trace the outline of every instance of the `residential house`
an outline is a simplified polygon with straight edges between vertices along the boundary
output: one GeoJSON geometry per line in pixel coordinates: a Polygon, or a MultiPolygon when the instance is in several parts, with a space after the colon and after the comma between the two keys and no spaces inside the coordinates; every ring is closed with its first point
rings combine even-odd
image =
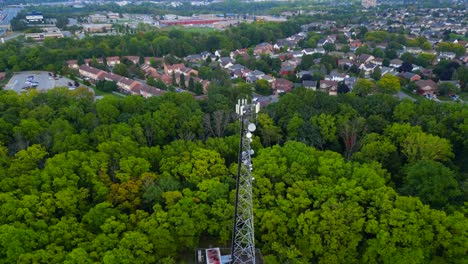
{"type": "Polygon", "coordinates": [[[139,56],[124,56],[124,58],[128,59],[130,61],[134,64],[136,65],[139,64],[140,58],[139,56]]]}
{"type": "Polygon", "coordinates": [[[273,82],[273,86],[274,92],[276,95],[283,93],[287,93],[291,91],[292,91],[293,85],[294,84],[290,81],[282,78],[278,78],[273,82]]]}
{"type": "Polygon", "coordinates": [[[371,61],[372,63],[377,65],[382,66],[383,64],[384,59],[380,58],[376,58],[371,61]]]}
{"type": "Polygon", "coordinates": [[[304,55],[313,55],[315,53],[315,49],[311,48],[305,48],[307,49],[303,49],[302,52],[304,55]]]}
{"type": "Polygon", "coordinates": [[[264,80],[265,80],[270,84],[271,84],[275,81],[275,77],[274,77],[270,75],[264,75],[264,76],[260,78],[264,80]]]}
{"type": "MultiPolygon", "coordinates": [[[[207,60],[209,58],[213,59],[216,58],[216,55],[212,54],[213,53],[206,51],[204,51],[199,54],[202,60],[207,60]]],[[[219,57],[221,57],[220,55],[219,57]]]]}
{"type": "Polygon", "coordinates": [[[461,57],[461,61],[465,63],[466,64],[468,64],[468,53],[465,54],[465,55],[461,57]]]}
{"type": "Polygon", "coordinates": [[[144,64],[150,65],[152,60],[153,61],[159,63],[161,64],[159,65],[163,65],[164,59],[165,58],[159,57],[144,57],[144,64]]]}
{"type": "Polygon", "coordinates": [[[417,87],[417,92],[421,95],[425,96],[426,95],[435,95],[437,92],[437,85],[434,81],[430,80],[420,80],[415,82],[418,88],[417,87]]]}
{"type": "Polygon", "coordinates": [[[325,54],[326,52],[326,50],[322,47],[319,47],[315,48],[315,49],[314,53],[325,54]]]}
{"type": "Polygon", "coordinates": [[[327,39],[320,39],[317,43],[317,47],[322,47],[327,44],[331,42],[327,39]]]}
{"type": "Polygon", "coordinates": [[[291,59],[290,59],[281,63],[281,67],[290,66],[295,68],[301,64],[302,60],[301,58],[293,58],[291,59]]]}
{"type": "Polygon", "coordinates": [[[338,86],[338,82],[336,81],[326,80],[322,80],[320,81],[319,90],[325,92],[330,95],[337,95],[338,86]]]}
{"type": "Polygon", "coordinates": [[[242,77],[242,70],[246,69],[244,68],[246,67],[240,64],[235,64],[231,66],[226,70],[228,70],[232,78],[238,78],[242,77]]]}
{"type": "Polygon", "coordinates": [[[235,61],[229,57],[221,57],[221,59],[220,57],[218,61],[220,65],[220,66],[226,69],[232,66],[232,64],[233,66],[235,61]]]}
{"type": "Polygon", "coordinates": [[[265,77],[265,73],[261,71],[257,70],[254,70],[254,71],[250,73],[252,75],[258,78],[259,79],[261,79],[264,75],[265,77]]]}
{"type": "Polygon", "coordinates": [[[440,60],[442,59],[453,60],[456,56],[457,55],[453,52],[440,52],[438,55],[438,59],[440,60]]]}
{"type": "Polygon", "coordinates": [[[311,75],[312,77],[312,71],[298,71],[300,72],[296,73],[296,77],[302,79],[304,75],[311,75]]]}
{"type": "Polygon", "coordinates": [[[164,73],[167,74],[172,74],[174,72],[179,72],[180,74],[181,69],[185,68],[185,65],[182,63],[178,63],[180,64],[167,65],[169,64],[164,64],[164,73]]]}
{"type": "Polygon", "coordinates": [[[258,79],[256,76],[249,74],[245,77],[246,82],[249,83],[255,83],[258,79]]]}
{"type": "Polygon", "coordinates": [[[103,74],[103,79],[107,81],[112,81],[116,83],[117,83],[123,78],[124,78],[123,76],[112,73],[105,72],[107,73],[104,76],[103,74]]]}
{"type": "Polygon", "coordinates": [[[198,54],[191,54],[193,55],[189,55],[184,58],[185,61],[192,62],[199,62],[203,60],[202,56],[198,54]]]}
{"type": "MultiPolygon", "coordinates": [[[[203,93],[205,94],[207,93],[207,89],[210,83],[208,80],[201,79],[197,77],[194,77],[194,81],[195,83],[198,82],[202,85],[203,89],[203,93]]],[[[188,83],[187,86],[188,88],[188,83]]]]}
{"type": "Polygon", "coordinates": [[[79,68],[79,73],[80,75],[93,81],[103,80],[101,79],[103,79],[106,72],[102,70],[92,67],[85,65],[81,65],[79,68]]]}
{"type": "Polygon", "coordinates": [[[356,82],[357,82],[357,78],[355,77],[348,77],[344,79],[344,82],[347,87],[348,87],[350,91],[352,91],[356,82]]]}
{"type": "Polygon", "coordinates": [[[230,57],[231,59],[235,59],[239,56],[245,59],[248,59],[249,57],[248,52],[247,54],[247,49],[245,48],[241,49],[238,49],[234,51],[230,52],[230,57]]]}
{"type": "Polygon", "coordinates": [[[415,64],[412,64],[412,71],[417,71],[421,70],[421,67],[415,64]]]}
{"type": "Polygon", "coordinates": [[[93,60],[97,60],[95,61],[99,64],[103,64],[103,59],[101,58],[96,58],[98,59],[92,58],[94,59],[86,59],[84,60],[85,64],[89,66],[92,62],[93,60]]]}
{"type": "Polygon", "coordinates": [[[371,63],[367,63],[365,64],[361,64],[359,68],[361,70],[365,71],[365,75],[367,76],[371,74],[370,73],[374,71],[377,66],[376,64],[371,63]]]}
{"type": "Polygon", "coordinates": [[[168,85],[171,84],[172,84],[172,76],[168,74],[162,74],[159,79],[164,82],[164,83],[168,85]]]}
{"type": "MultiPolygon", "coordinates": [[[[219,49],[217,50],[215,50],[215,52],[213,54],[209,55],[205,53],[204,57],[205,56],[206,56],[205,59],[208,57],[215,58],[223,57],[223,50],[219,49]]],[[[207,52],[206,50],[205,52],[207,52]]]]}
{"type": "Polygon", "coordinates": [[[390,62],[389,66],[393,68],[397,69],[402,66],[403,62],[402,60],[398,59],[392,59],[390,62]]]}
{"type": "Polygon", "coordinates": [[[350,77],[345,74],[341,73],[340,73],[336,71],[331,71],[330,74],[325,77],[325,80],[330,80],[339,82],[344,81],[345,78],[348,77],[350,77]]]}
{"type": "Polygon", "coordinates": [[[380,48],[381,50],[385,51],[387,47],[387,44],[385,43],[378,43],[380,44],[376,44],[376,48],[380,48]]]}
{"type": "Polygon", "coordinates": [[[417,47],[408,47],[406,50],[406,52],[416,55],[424,51],[421,48],[417,47]]]}
{"type": "Polygon", "coordinates": [[[403,78],[412,82],[419,81],[421,78],[422,77],[417,74],[410,72],[403,72],[399,74],[399,77],[403,78]]]}
{"type": "Polygon", "coordinates": [[[252,71],[253,70],[247,69],[249,68],[245,68],[241,70],[242,76],[242,78],[247,78],[247,76],[249,76],[252,71]]]}
{"type": "Polygon", "coordinates": [[[261,43],[257,45],[256,45],[254,49],[254,55],[269,54],[271,54],[273,52],[274,48],[270,43],[261,43]]]}
{"type": "Polygon", "coordinates": [[[115,65],[120,63],[120,58],[118,56],[115,56],[111,57],[107,57],[106,60],[107,65],[112,67],[115,66],[115,65]]]}
{"type": "Polygon", "coordinates": [[[375,57],[371,55],[367,54],[361,54],[358,59],[359,62],[363,64],[368,63],[369,63],[375,59],[375,57]]]}
{"type": "Polygon", "coordinates": [[[293,58],[292,54],[288,53],[280,53],[282,54],[278,54],[278,58],[282,61],[285,61],[289,59],[293,58]]]}
{"type": "Polygon", "coordinates": [[[296,45],[296,43],[294,41],[286,39],[279,39],[273,46],[274,50],[278,51],[279,50],[284,48],[289,51],[290,49],[296,45]]]}
{"type": "Polygon", "coordinates": [[[198,76],[198,71],[191,68],[185,67],[181,69],[180,69],[179,73],[182,74],[183,74],[187,77],[194,76],[198,76]]]}
{"type": "Polygon", "coordinates": [[[428,69],[424,68],[420,70],[422,77],[429,79],[432,79],[433,75],[433,71],[432,69],[428,69]]]}
{"type": "Polygon", "coordinates": [[[234,69],[236,70],[232,70],[230,71],[231,79],[242,78],[243,76],[243,74],[242,69],[234,69]]]}
{"type": "Polygon", "coordinates": [[[294,58],[301,58],[304,54],[303,55],[302,51],[292,51],[291,53],[294,58]]]}
{"type": "Polygon", "coordinates": [[[245,79],[246,77],[246,82],[251,83],[253,83],[260,79],[262,79],[265,75],[266,74],[261,71],[257,70],[253,71],[251,71],[247,73],[245,79]]]}
{"type": "Polygon", "coordinates": [[[316,81],[308,80],[303,80],[302,82],[302,86],[306,89],[310,89],[314,91],[317,89],[317,83],[316,81]]]}
{"type": "Polygon", "coordinates": [[[141,87],[142,84],[140,82],[127,78],[124,77],[117,82],[117,86],[123,90],[130,92],[137,87],[141,87]]]}
{"type": "Polygon", "coordinates": [[[397,72],[393,69],[395,68],[385,67],[381,67],[381,74],[382,76],[386,74],[391,74],[393,75],[397,72]]]}
{"type": "Polygon", "coordinates": [[[138,94],[144,97],[145,98],[147,98],[155,96],[160,96],[167,92],[158,88],[153,87],[146,84],[143,84],[139,87],[134,88],[132,92],[135,94],[138,94]]]}
{"type": "Polygon", "coordinates": [[[292,74],[296,73],[295,72],[295,69],[296,67],[289,65],[284,65],[286,66],[282,66],[279,73],[280,75],[285,76],[292,74]]]}
{"type": "Polygon", "coordinates": [[[67,60],[66,62],[69,68],[74,69],[79,69],[79,66],[77,60],[67,60]]]}
{"type": "Polygon", "coordinates": [[[346,67],[350,67],[355,63],[352,60],[348,59],[339,59],[337,63],[338,65],[338,67],[344,68],[346,65],[346,67]]]}
{"type": "Polygon", "coordinates": [[[158,71],[153,67],[147,64],[143,64],[141,67],[141,68],[145,74],[145,76],[150,76],[154,78],[160,78],[160,75],[158,71]]]}
{"type": "Polygon", "coordinates": [[[352,53],[353,52],[349,52],[345,54],[345,58],[349,59],[350,60],[354,60],[352,61],[356,60],[357,57],[356,54],[352,53]]]}
{"type": "Polygon", "coordinates": [[[349,45],[350,45],[351,48],[358,48],[362,46],[363,44],[361,40],[352,40],[349,45]]]}

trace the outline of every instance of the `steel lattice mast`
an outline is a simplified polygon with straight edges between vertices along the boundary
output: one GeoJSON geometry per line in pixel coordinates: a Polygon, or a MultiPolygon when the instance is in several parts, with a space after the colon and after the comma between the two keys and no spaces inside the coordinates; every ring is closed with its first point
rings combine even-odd
{"type": "Polygon", "coordinates": [[[252,182],[253,178],[251,172],[252,168],[251,157],[254,153],[250,145],[252,136],[252,132],[256,129],[255,124],[249,122],[255,118],[259,110],[259,104],[250,103],[245,99],[238,101],[236,109],[240,122],[240,141],[239,146],[238,169],[236,184],[236,199],[234,221],[231,250],[231,264],[255,264],[255,251],[254,228],[254,221],[252,197],[252,182]]]}

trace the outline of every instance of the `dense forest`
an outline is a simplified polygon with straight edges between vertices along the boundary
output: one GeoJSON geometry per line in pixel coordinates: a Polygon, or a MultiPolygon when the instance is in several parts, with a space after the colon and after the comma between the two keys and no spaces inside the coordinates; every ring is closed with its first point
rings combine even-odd
{"type": "MultiPolygon", "coordinates": [[[[238,124],[233,116],[231,103],[240,95],[211,87],[207,100],[197,101],[188,93],[168,93],[161,97],[144,98],[132,96],[121,98],[109,97],[96,101],[86,89],[56,89],[43,93],[31,92],[19,95],[10,91],[0,91],[0,263],[191,263],[195,248],[213,245],[229,248],[232,225],[238,140],[238,124]]],[[[467,181],[468,109],[464,104],[401,101],[386,95],[360,97],[351,93],[335,97],[302,89],[297,89],[262,110],[257,119],[259,129],[252,143],[256,153],[253,161],[255,230],[257,247],[261,249],[266,263],[466,263],[468,254],[467,181]]]]}

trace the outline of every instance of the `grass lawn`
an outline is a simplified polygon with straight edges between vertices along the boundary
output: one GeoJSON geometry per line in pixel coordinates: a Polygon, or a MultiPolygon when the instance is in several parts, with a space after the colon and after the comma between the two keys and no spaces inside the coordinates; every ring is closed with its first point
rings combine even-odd
{"type": "MultiPolygon", "coordinates": [[[[116,94],[112,92],[104,92],[100,90],[96,89],[97,88],[93,85],[87,85],[91,88],[92,88],[95,94],[95,96],[109,96],[113,97],[120,98],[125,95],[117,94],[116,94]]],[[[84,83],[80,80],[78,81],[82,84],[84,83]]]]}
{"type": "Polygon", "coordinates": [[[420,100],[424,98],[423,97],[419,95],[415,94],[411,91],[408,89],[404,87],[400,89],[402,90],[401,91],[410,97],[416,100],[420,100]]]}
{"type": "Polygon", "coordinates": [[[94,91],[96,96],[107,96],[119,98],[120,98],[127,96],[119,93],[109,92],[104,92],[99,90],[92,86],[91,87],[94,91]]]}
{"type": "Polygon", "coordinates": [[[443,96],[439,95],[437,98],[442,101],[453,101],[453,99],[451,97],[447,96],[443,96]]]}
{"type": "Polygon", "coordinates": [[[459,94],[461,99],[465,101],[467,101],[468,99],[468,92],[462,92],[459,94]]]}

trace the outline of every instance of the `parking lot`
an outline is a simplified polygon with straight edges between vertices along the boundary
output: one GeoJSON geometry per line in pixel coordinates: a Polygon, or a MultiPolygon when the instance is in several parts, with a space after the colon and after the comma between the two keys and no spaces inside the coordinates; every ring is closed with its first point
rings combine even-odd
{"type": "Polygon", "coordinates": [[[36,89],[40,91],[43,91],[55,88],[56,87],[69,87],[69,83],[74,84],[74,81],[64,77],[58,76],[54,77],[52,73],[44,71],[29,71],[23,72],[15,73],[8,83],[4,88],[8,90],[13,90],[19,93],[28,89],[36,89]]]}

